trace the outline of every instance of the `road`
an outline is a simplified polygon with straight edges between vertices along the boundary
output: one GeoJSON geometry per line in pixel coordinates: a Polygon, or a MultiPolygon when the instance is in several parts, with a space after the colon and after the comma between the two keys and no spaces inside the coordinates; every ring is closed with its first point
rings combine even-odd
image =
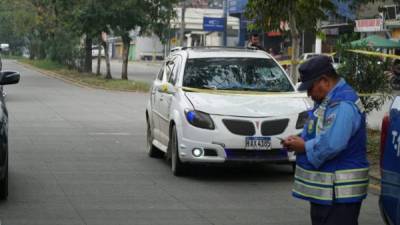
{"type": "MultiPolygon", "coordinates": [[[[283,165],[209,167],[198,167],[190,177],[178,178],[172,175],[166,162],[160,159],[152,159],[147,156],[145,148],[145,132],[144,110],[148,94],[107,91],[78,87],[25,68],[12,61],[5,60],[4,65],[5,69],[21,71],[21,84],[7,87],[7,103],[10,115],[9,140],[10,162],[10,192],[8,201],[0,203],[0,220],[6,225],[92,225],[96,224],[181,225],[310,225],[308,204],[290,197],[291,185],[293,177],[290,171],[290,166],[283,165]]],[[[378,197],[370,193],[361,211],[360,224],[365,225],[382,224],[378,208],[378,197]]]]}
{"type": "MultiPolygon", "coordinates": [[[[128,65],[128,79],[133,80],[143,81],[148,83],[152,82],[158,73],[161,67],[162,63],[158,61],[154,62],[136,61],[130,61],[128,65]]],[[[121,79],[122,64],[122,60],[110,60],[110,68],[113,78],[121,79]]],[[[101,65],[101,73],[105,75],[106,68],[105,64],[105,60],[102,60],[101,65]]],[[[97,67],[97,60],[93,60],[92,65],[92,71],[96,73],[97,67]]]]}

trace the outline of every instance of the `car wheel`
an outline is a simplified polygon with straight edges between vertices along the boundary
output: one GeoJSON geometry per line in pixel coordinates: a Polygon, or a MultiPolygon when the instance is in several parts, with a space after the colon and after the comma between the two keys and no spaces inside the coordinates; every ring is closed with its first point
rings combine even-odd
{"type": "Polygon", "coordinates": [[[187,175],[188,170],[188,166],[181,162],[179,155],[178,144],[176,127],[174,126],[172,129],[169,147],[170,147],[171,159],[171,169],[174,175],[177,176],[182,176],[187,175]]]}
{"type": "Polygon", "coordinates": [[[162,152],[158,149],[152,144],[153,140],[152,130],[151,129],[149,121],[147,119],[147,143],[148,155],[153,158],[160,158],[164,157],[164,153],[162,152]]]}
{"type": "Polygon", "coordinates": [[[7,157],[5,165],[5,173],[4,178],[0,180],[0,200],[4,200],[7,199],[8,193],[8,157],[7,157]]]}

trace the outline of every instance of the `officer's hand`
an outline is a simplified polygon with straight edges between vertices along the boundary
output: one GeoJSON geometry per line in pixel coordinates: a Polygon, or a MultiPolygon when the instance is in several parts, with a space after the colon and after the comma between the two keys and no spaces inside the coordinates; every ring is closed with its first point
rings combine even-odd
{"type": "Polygon", "coordinates": [[[282,141],[282,145],[290,151],[294,151],[298,153],[301,153],[305,151],[305,143],[303,139],[301,137],[297,136],[289,136],[289,137],[285,139],[282,141]]]}

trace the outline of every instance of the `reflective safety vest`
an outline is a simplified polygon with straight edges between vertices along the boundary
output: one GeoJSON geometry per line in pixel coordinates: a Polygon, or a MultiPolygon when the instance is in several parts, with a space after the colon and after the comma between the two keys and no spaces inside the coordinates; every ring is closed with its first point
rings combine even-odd
{"type": "Polygon", "coordinates": [[[362,201],[366,197],[369,182],[368,169],[369,165],[366,156],[366,131],[365,114],[361,103],[355,91],[348,85],[344,84],[335,89],[330,99],[311,110],[309,114],[309,122],[304,126],[305,131],[302,138],[306,141],[312,139],[323,130],[326,116],[326,109],[337,106],[342,101],[350,102],[357,107],[362,119],[359,129],[353,135],[350,139],[346,148],[339,153],[336,157],[325,162],[320,168],[316,168],[309,162],[305,153],[297,154],[297,162],[293,192],[293,196],[319,204],[345,203],[358,202],[362,201]]]}

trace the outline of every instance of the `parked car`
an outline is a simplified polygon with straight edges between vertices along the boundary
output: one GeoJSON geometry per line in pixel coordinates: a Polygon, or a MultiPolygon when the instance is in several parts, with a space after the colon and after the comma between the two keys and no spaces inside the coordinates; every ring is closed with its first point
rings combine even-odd
{"type": "Polygon", "coordinates": [[[400,96],[397,96],[391,106],[389,114],[384,117],[382,122],[381,145],[381,193],[379,201],[382,216],[387,225],[400,225],[400,96]]]}
{"type": "MultiPolygon", "coordinates": [[[[1,106],[0,117],[1,124],[0,125],[0,200],[5,200],[8,195],[8,113],[5,102],[3,94],[1,94],[0,97],[1,106]]],[[[0,86],[2,92],[3,88],[3,85],[14,84],[18,83],[21,75],[17,72],[11,71],[0,71],[0,86]]]]}
{"type": "Polygon", "coordinates": [[[92,46],[92,56],[93,58],[98,57],[99,53],[99,49],[100,49],[101,52],[101,57],[105,57],[105,53],[103,48],[101,45],[100,48],[99,47],[100,46],[92,46]]]}
{"type": "Polygon", "coordinates": [[[152,86],[146,110],[148,151],[151,157],[161,157],[165,154],[171,161],[172,172],[176,175],[184,175],[192,163],[254,162],[295,162],[295,157],[282,149],[279,138],[300,133],[307,117],[307,110],[310,106],[305,93],[298,93],[290,79],[277,61],[264,51],[245,49],[219,48],[185,48],[172,52],[161,69],[152,86]]]}
{"type": "Polygon", "coordinates": [[[325,55],[331,57],[333,67],[336,69],[338,69],[339,65],[340,61],[339,63],[339,59],[338,57],[334,57],[334,55],[330,54],[326,54],[310,53],[303,53],[300,57],[300,61],[304,61],[316,56],[323,55],[325,55]]]}

